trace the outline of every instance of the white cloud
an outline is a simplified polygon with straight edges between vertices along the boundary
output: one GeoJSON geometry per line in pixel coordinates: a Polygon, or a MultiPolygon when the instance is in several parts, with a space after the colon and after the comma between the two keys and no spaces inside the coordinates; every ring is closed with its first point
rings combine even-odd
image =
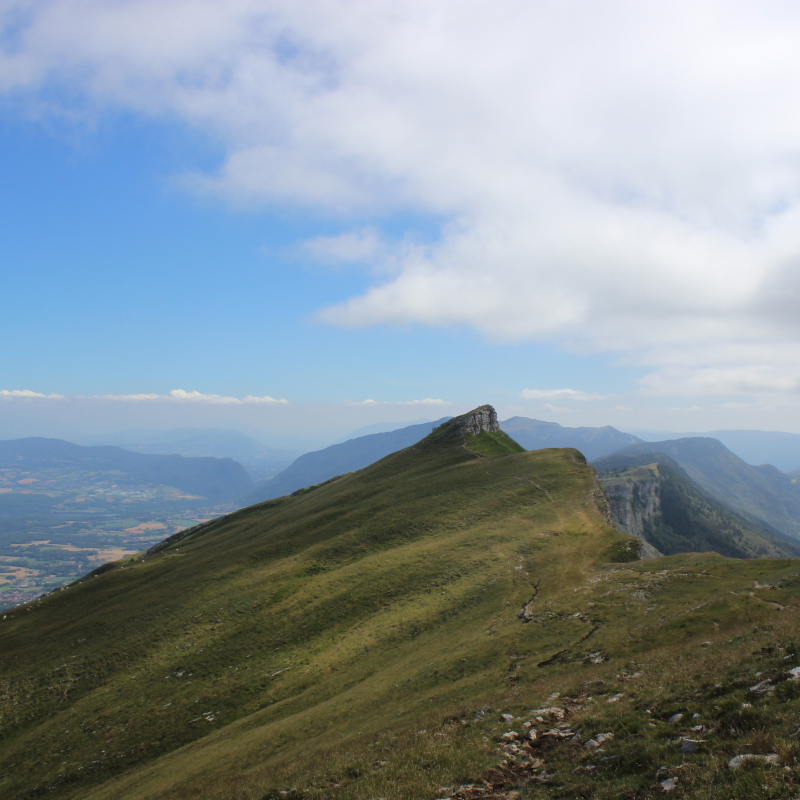
{"type": "Polygon", "coordinates": [[[286,399],[276,399],[269,396],[258,397],[249,395],[241,399],[233,397],[216,395],[217,394],[203,394],[196,391],[187,392],[183,390],[177,389],[170,392],[168,398],[173,400],[217,404],[258,404],[289,403],[286,399]]]}
{"type": "MultiPolygon", "coordinates": [[[[194,391],[189,392],[176,388],[165,395],[149,393],[114,395],[75,396],[73,399],[101,401],[126,402],[185,402],[219,405],[288,404],[287,399],[276,399],[269,396],[247,396],[243,398],[238,398],[213,394],[205,394],[194,391]]],[[[47,395],[27,390],[0,390],[0,397],[7,398],[38,398],[63,400],[70,399],[63,395],[53,394],[47,395]]]]}
{"type": "Polygon", "coordinates": [[[63,395],[55,394],[47,395],[29,390],[0,390],[0,398],[34,398],[57,399],[64,399],[63,395]]]}
{"type": "Polygon", "coordinates": [[[182,121],[216,136],[227,154],[217,172],[184,175],[186,186],[240,203],[280,203],[354,220],[352,231],[309,240],[305,252],[325,261],[379,262],[383,275],[366,292],[320,312],[321,320],[348,327],[384,324],[471,325],[493,340],[547,339],[575,349],[624,353],[632,363],[650,363],[661,377],[644,380],[647,391],[680,384],[659,368],[689,364],[701,371],[681,381],[690,390],[758,386],[791,392],[791,378],[766,378],[769,369],[788,374],[800,341],[800,113],[800,7],[775,0],[757,4],[740,0],[686,0],[657,4],[627,0],[551,2],[450,0],[421,3],[261,0],[142,0],[109,4],[101,0],[55,0],[40,4],[6,2],[0,16],[8,32],[0,41],[0,85],[41,113],[56,112],[54,88],[65,88],[62,113],[118,108],[182,121]],[[425,248],[387,243],[358,220],[409,211],[444,221],[440,239],[425,248]],[[717,368],[744,370],[742,379],[712,377],[717,368]]]}
{"type": "Polygon", "coordinates": [[[541,390],[533,389],[525,389],[521,392],[521,396],[525,399],[560,400],[573,400],[582,401],[601,400],[606,398],[606,395],[588,393],[581,391],[568,388],[562,389],[541,390]]]}

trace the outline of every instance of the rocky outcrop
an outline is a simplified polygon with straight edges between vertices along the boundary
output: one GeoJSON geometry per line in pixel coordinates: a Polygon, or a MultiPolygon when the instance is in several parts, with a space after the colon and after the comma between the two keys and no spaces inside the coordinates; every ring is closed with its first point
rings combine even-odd
{"type": "Polygon", "coordinates": [[[487,404],[479,407],[463,415],[454,418],[445,423],[433,432],[432,436],[434,440],[445,438],[464,438],[468,435],[476,435],[483,431],[491,433],[498,433],[500,429],[498,424],[496,411],[492,406],[487,404]]]}

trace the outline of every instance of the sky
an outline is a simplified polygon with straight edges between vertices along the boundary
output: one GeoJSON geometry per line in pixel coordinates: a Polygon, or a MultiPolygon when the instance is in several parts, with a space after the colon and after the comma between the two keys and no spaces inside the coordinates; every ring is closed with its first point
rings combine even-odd
{"type": "Polygon", "coordinates": [[[519,415],[577,425],[683,431],[740,428],[800,431],[800,6],[786,2],[510,1],[242,0],[0,0],[0,261],[4,331],[0,363],[0,437],[51,435],[75,438],[133,427],[216,426],[262,431],[264,437],[335,436],[379,421],[435,419],[490,402],[503,418],[519,415]]]}

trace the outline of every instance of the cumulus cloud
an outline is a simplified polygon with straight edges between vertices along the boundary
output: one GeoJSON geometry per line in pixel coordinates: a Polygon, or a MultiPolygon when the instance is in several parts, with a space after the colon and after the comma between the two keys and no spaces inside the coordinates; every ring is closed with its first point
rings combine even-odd
{"type": "Polygon", "coordinates": [[[521,396],[525,399],[558,400],[567,400],[588,401],[605,399],[606,395],[588,393],[581,391],[568,388],[560,389],[541,390],[535,389],[525,389],[521,392],[521,396]]]}
{"type": "MultiPolygon", "coordinates": [[[[320,312],[321,320],[348,328],[382,324],[470,325],[497,342],[544,338],[575,349],[626,353],[632,362],[667,366],[707,355],[699,370],[718,368],[730,341],[739,345],[732,367],[757,375],[791,363],[772,360],[782,344],[800,344],[798,261],[800,249],[800,8],[787,3],[701,0],[655,4],[628,0],[551,2],[452,0],[401,4],[375,0],[229,0],[144,0],[110,3],[99,0],[57,0],[34,4],[11,1],[0,9],[0,88],[56,114],[58,87],[65,89],[61,112],[112,107],[179,120],[213,134],[226,152],[219,169],[183,176],[187,187],[239,203],[281,203],[354,221],[341,235],[310,239],[305,251],[321,260],[392,264],[365,292],[320,312]],[[407,212],[442,221],[440,236],[424,248],[393,245],[363,227],[363,219],[407,212]]],[[[754,381],[703,378],[700,371],[685,386],[749,386],[754,381]]]]}
{"type": "MultiPolygon", "coordinates": [[[[200,403],[218,405],[238,405],[288,403],[287,399],[276,399],[269,396],[248,396],[240,398],[175,389],[164,395],[149,393],[118,395],[75,396],[75,399],[102,401],[125,402],[181,402],[200,403]]],[[[47,395],[27,390],[0,390],[0,397],[7,398],[38,398],[64,400],[69,398],[63,395],[53,394],[47,395]]]]}

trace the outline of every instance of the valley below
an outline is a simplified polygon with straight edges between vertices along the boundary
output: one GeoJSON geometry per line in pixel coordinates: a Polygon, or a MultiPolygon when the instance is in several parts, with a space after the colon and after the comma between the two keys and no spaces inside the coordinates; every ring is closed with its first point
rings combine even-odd
{"type": "Polygon", "coordinates": [[[0,442],[0,611],[28,601],[75,580],[98,565],[144,550],[171,534],[236,509],[235,497],[253,484],[240,465],[228,459],[185,459],[179,456],[141,455],[113,447],[87,448],[57,440],[31,439],[0,442]]]}

